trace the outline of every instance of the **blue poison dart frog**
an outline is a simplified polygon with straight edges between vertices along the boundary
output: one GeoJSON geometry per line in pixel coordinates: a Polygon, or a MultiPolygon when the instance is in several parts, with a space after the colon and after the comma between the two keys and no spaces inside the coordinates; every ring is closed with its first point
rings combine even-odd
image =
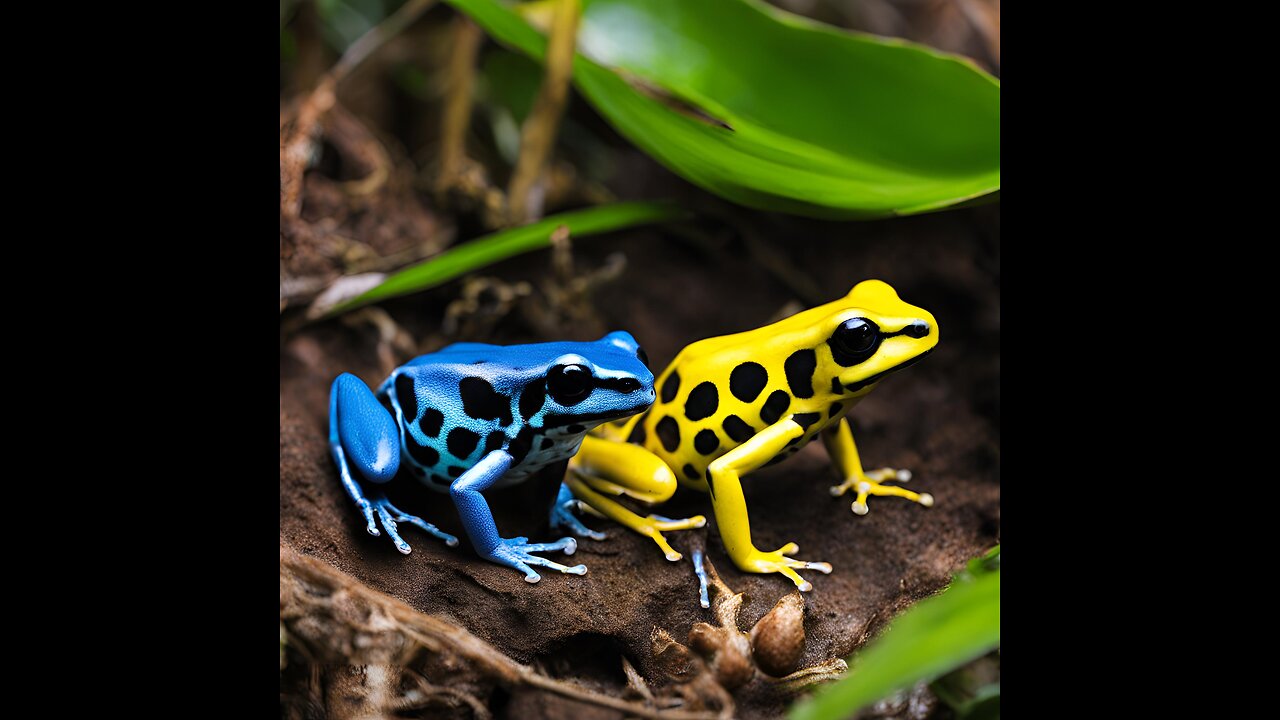
{"type": "MultiPolygon", "coordinates": [[[[559,342],[506,346],[462,342],[416,358],[398,368],[373,392],[356,376],[344,372],[332,383],[330,403],[330,447],[345,489],[363,515],[370,535],[380,536],[379,523],[402,554],[412,550],[396,530],[399,523],[409,523],[455,547],[457,538],[390,504],[381,489],[404,464],[417,479],[433,489],[451,496],[474,548],[484,559],[520,570],[531,584],[541,578],[530,566],[538,566],[578,575],[586,574],[584,564],[569,567],[533,554],[560,550],[571,556],[577,545],[571,536],[549,543],[530,543],[526,537],[502,538],[482,491],[523,482],[542,468],[572,458],[592,427],[646,410],[655,401],[654,378],[643,350],[629,333],[613,332],[593,342],[559,342]]],[[[565,488],[551,510],[552,525],[599,538],[568,512],[572,501],[565,488]]]]}

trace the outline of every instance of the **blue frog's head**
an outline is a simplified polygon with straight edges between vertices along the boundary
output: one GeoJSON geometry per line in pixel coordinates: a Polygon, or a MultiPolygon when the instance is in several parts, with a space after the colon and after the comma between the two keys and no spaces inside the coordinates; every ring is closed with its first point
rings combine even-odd
{"type": "MultiPolygon", "coordinates": [[[[647,356],[634,338],[627,332],[615,331],[593,342],[556,342],[537,345],[540,354],[545,353],[545,386],[540,383],[525,388],[526,393],[537,392],[534,388],[540,385],[545,394],[543,407],[539,409],[540,427],[548,429],[576,426],[587,428],[646,410],[655,401],[654,377],[648,366],[647,356]]],[[[536,402],[536,398],[529,397],[529,404],[536,402]]]]}
{"type": "MultiPolygon", "coordinates": [[[[592,427],[646,410],[655,401],[654,378],[642,348],[628,332],[617,331],[591,342],[564,341],[504,346],[475,343],[457,343],[406,364],[450,367],[448,381],[442,377],[430,382],[457,384],[459,395],[456,417],[494,421],[493,430],[508,428],[514,419],[533,432],[556,438],[581,435],[592,427]]],[[[490,431],[486,428],[471,428],[473,432],[490,431]]]]}

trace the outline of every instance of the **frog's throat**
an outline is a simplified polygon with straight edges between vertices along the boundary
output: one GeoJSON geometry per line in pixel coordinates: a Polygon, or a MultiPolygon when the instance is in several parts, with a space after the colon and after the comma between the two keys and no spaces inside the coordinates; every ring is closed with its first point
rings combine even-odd
{"type": "Polygon", "coordinates": [[[645,403],[628,409],[622,409],[610,412],[605,412],[576,415],[548,415],[544,422],[542,430],[574,424],[584,424],[594,421],[605,422],[629,416],[641,412],[650,407],[652,403],[645,403]]]}

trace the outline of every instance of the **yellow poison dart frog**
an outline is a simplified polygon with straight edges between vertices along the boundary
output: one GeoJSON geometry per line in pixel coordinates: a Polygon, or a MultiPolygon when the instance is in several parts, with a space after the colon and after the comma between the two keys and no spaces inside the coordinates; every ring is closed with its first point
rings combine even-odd
{"type": "MultiPolygon", "coordinates": [[[[884,377],[915,362],[935,348],[939,337],[938,324],[929,312],[902,301],[892,287],[876,279],[858,283],[846,296],[756,330],[698,341],[686,347],[658,377],[659,399],[648,411],[622,422],[601,427],[585,438],[565,480],[575,497],[591,509],[653,539],[671,560],[680,559],[661,532],[703,526],[704,517],[674,520],[654,515],[640,517],[609,496],[625,495],[647,503],[663,502],[674,493],[676,482],[710,494],[724,546],[736,565],[744,571],[783,574],[804,592],[813,587],[796,572],[797,568],[830,573],[830,564],[793,559],[795,542],[773,551],[758,550],[752,540],[741,478],[748,473],[783,460],[820,435],[843,481],[830,489],[835,497],[855,489],[853,513],[864,515],[869,495],[898,496],[930,507],[934,499],[884,482],[909,480],[909,471],[886,468],[864,472],[845,414],[884,377]]],[[[706,586],[698,556],[694,566],[706,586]]]]}

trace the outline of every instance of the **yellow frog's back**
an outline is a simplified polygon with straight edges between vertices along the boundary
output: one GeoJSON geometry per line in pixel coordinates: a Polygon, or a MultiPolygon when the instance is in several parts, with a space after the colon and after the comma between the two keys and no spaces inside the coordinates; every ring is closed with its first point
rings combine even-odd
{"type": "Polygon", "coordinates": [[[901,368],[933,349],[939,336],[936,322],[929,312],[903,302],[889,285],[874,279],[860,283],[846,296],[757,329],[698,341],[685,347],[658,377],[659,398],[650,410],[609,433],[641,445],[666,461],[684,485],[706,491],[706,466],[765,428],[790,414],[807,430],[767,464],[773,464],[798,451],[828,426],[838,421],[886,373],[901,368]],[[847,322],[867,322],[868,347],[842,347],[838,336],[847,322]]]}

